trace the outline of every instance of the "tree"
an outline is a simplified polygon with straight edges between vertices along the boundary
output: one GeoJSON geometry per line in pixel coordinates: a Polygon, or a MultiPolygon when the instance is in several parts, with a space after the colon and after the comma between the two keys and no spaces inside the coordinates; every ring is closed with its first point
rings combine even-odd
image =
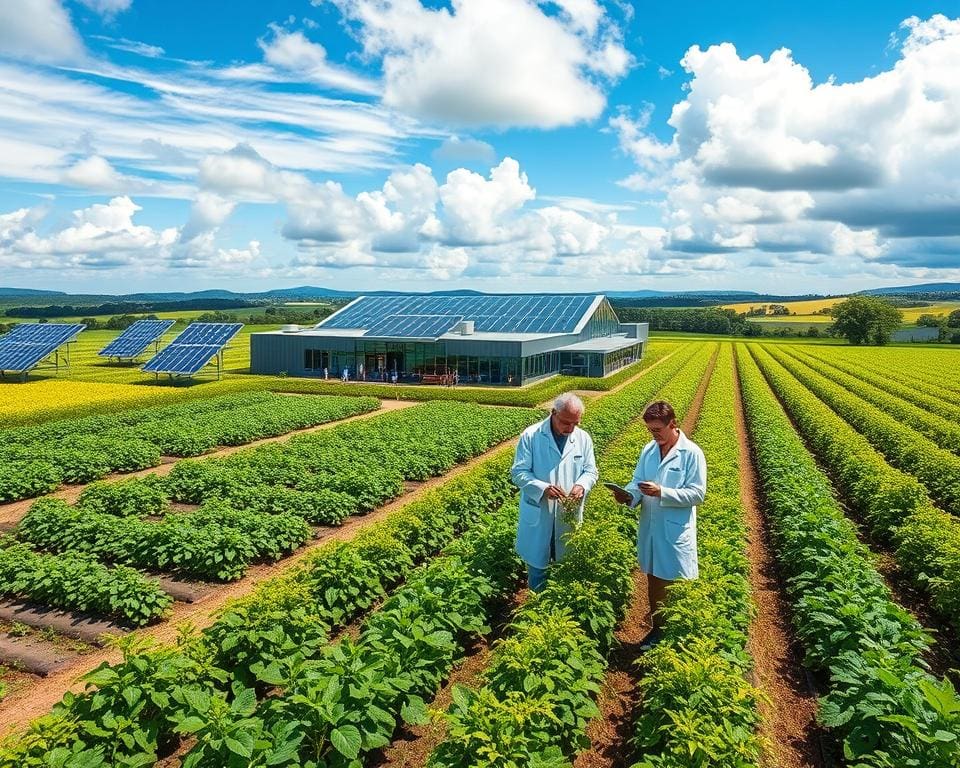
{"type": "Polygon", "coordinates": [[[946,322],[943,315],[936,315],[928,313],[919,315],[915,324],[920,327],[928,327],[937,328],[946,322]]]}
{"type": "Polygon", "coordinates": [[[953,328],[960,328],[960,308],[951,312],[948,317],[947,322],[948,327],[953,328]]]}
{"type": "Polygon", "coordinates": [[[902,312],[884,300],[873,296],[857,295],[835,305],[831,311],[834,322],[831,329],[835,333],[848,339],[851,344],[857,345],[865,343],[880,345],[886,344],[890,339],[891,333],[899,327],[903,318],[902,312]]]}

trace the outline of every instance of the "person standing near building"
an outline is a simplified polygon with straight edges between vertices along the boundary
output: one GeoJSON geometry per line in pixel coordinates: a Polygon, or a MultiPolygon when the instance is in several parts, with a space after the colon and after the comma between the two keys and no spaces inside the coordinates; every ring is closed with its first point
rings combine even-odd
{"type": "Polygon", "coordinates": [[[578,525],[582,520],[584,500],[598,479],[592,437],[578,426],[584,413],[584,404],[575,394],[567,393],[556,398],[550,414],[546,419],[527,428],[520,437],[511,471],[512,482],[520,489],[520,511],[515,545],[516,551],[527,565],[529,589],[538,593],[545,585],[547,567],[551,561],[562,559],[565,548],[565,536],[571,529],[563,514],[562,499],[569,498],[579,501],[576,518],[578,525]]]}
{"type": "Polygon", "coordinates": [[[647,575],[652,631],[642,647],[650,648],[660,640],[662,632],[662,619],[657,612],[664,600],[667,587],[677,579],[698,579],[698,564],[696,522],[696,505],[703,503],[706,490],[706,462],[702,450],[682,432],[678,425],[673,407],[664,400],[649,404],[642,415],[652,439],[642,450],[631,482],[623,489],[614,489],[613,493],[618,502],[633,507],[640,506],[637,548],[639,568],[647,575]]]}

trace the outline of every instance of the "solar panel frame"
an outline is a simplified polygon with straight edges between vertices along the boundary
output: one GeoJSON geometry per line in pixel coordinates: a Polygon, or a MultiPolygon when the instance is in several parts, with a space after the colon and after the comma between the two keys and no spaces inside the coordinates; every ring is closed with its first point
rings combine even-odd
{"type": "Polygon", "coordinates": [[[97,353],[100,357],[134,358],[138,356],[152,343],[159,339],[176,322],[173,320],[155,320],[143,319],[135,322],[97,353]]]}
{"type": "Polygon", "coordinates": [[[146,372],[175,374],[180,375],[194,375],[220,352],[223,348],[239,331],[243,327],[243,323],[193,323],[185,329],[166,347],[151,358],[141,369],[146,372]]]}
{"type": "Polygon", "coordinates": [[[0,372],[10,372],[25,373],[35,367],[86,328],[86,324],[36,323],[20,323],[0,338],[0,372]]]}

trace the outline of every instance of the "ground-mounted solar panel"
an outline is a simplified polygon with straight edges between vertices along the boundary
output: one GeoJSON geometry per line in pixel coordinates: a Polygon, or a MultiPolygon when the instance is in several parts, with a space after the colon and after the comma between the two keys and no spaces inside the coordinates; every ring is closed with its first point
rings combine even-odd
{"type": "Polygon", "coordinates": [[[192,323],[173,340],[170,344],[186,344],[219,345],[226,344],[243,327],[243,323],[192,323]]]}
{"type": "Polygon", "coordinates": [[[223,348],[239,331],[243,327],[243,323],[193,323],[178,335],[169,345],[159,352],[144,365],[142,370],[158,374],[163,373],[180,376],[189,376],[194,375],[213,359],[217,360],[219,374],[220,356],[223,348]]]}
{"type": "Polygon", "coordinates": [[[162,350],[143,366],[144,371],[159,373],[168,373],[186,375],[191,375],[196,373],[215,357],[221,349],[221,345],[190,344],[171,345],[162,350]]]}
{"type": "Polygon", "coordinates": [[[374,334],[370,331],[375,327],[379,329],[391,318],[406,317],[411,318],[427,316],[458,316],[466,320],[473,320],[475,332],[526,333],[550,334],[571,333],[596,299],[596,295],[584,294],[564,295],[535,294],[531,295],[465,296],[382,296],[362,297],[319,324],[318,328],[333,329],[367,329],[366,335],[388,335],[381,332],[374,334]]]}
{"type": "Polygon", "coordinates": [[[390,315],[372,326],[363,336],[376,337],[409,338],[436,339],[449,331],[464,318],[459,315],[390,315]]]}
{"type": "MultiPolygon", "coordinates": [[[[25,374],[52,355],[56,355],[55,367],[59,368],[60,364],[59,348],[72,340],[87,326],[83,324],[39,323],[20,323],[9,332],[0,337],[0,374],[11,372],[25,374]]],[[[69,364],[68,356],[65,361],[69,364]]]]}
{"type": "Polygon", "coordinates": [[[144,319],[135,322],[97,353],[102,357],[135,358],[144,352],[150,344],[156,341],[174,324],[175,320],[157,320],[144,319]]]}

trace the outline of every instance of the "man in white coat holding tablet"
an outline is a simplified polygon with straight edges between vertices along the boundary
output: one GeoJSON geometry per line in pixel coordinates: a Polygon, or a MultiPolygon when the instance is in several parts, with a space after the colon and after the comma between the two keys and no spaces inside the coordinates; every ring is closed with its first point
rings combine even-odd
{"type": "Polygon", "coordinates": [[[664,600],[667,586],[676,579],[696,579],[698,575],[696,524],[696,505],[703,503],[706,490],[706,462],[702,450],[679,429],[673,407],[665,401],[658,401],[648,405],[643,414],[645,424],[653,439],[642,450],[631,482],[623,489],[612,488],[615,498],[621,503],[640,508],[637,549],[639,568],[647,574],[649,600],[653,630],[645,641],[644,647],[651,647],[660,639],[662,621],[656,612],[664,600]]]}
{"type": "Polygon", "coordinates": [[[583,402],[575,394],[567,393],[556,398],[549,418],[527,428],[520,438],[510,476],[520,491],[519,518],[515,549],[527,565],[529,589],[538,593],[545,584],[549,562],[563,558],[565,546],[564,536],[571,528],[564,519],[562,500],[568,498],[579,502],[576,514],[577,521],[582,523],[583,503],[598,478],[592,439],[579,425],[584,411],[583,402]]]}

